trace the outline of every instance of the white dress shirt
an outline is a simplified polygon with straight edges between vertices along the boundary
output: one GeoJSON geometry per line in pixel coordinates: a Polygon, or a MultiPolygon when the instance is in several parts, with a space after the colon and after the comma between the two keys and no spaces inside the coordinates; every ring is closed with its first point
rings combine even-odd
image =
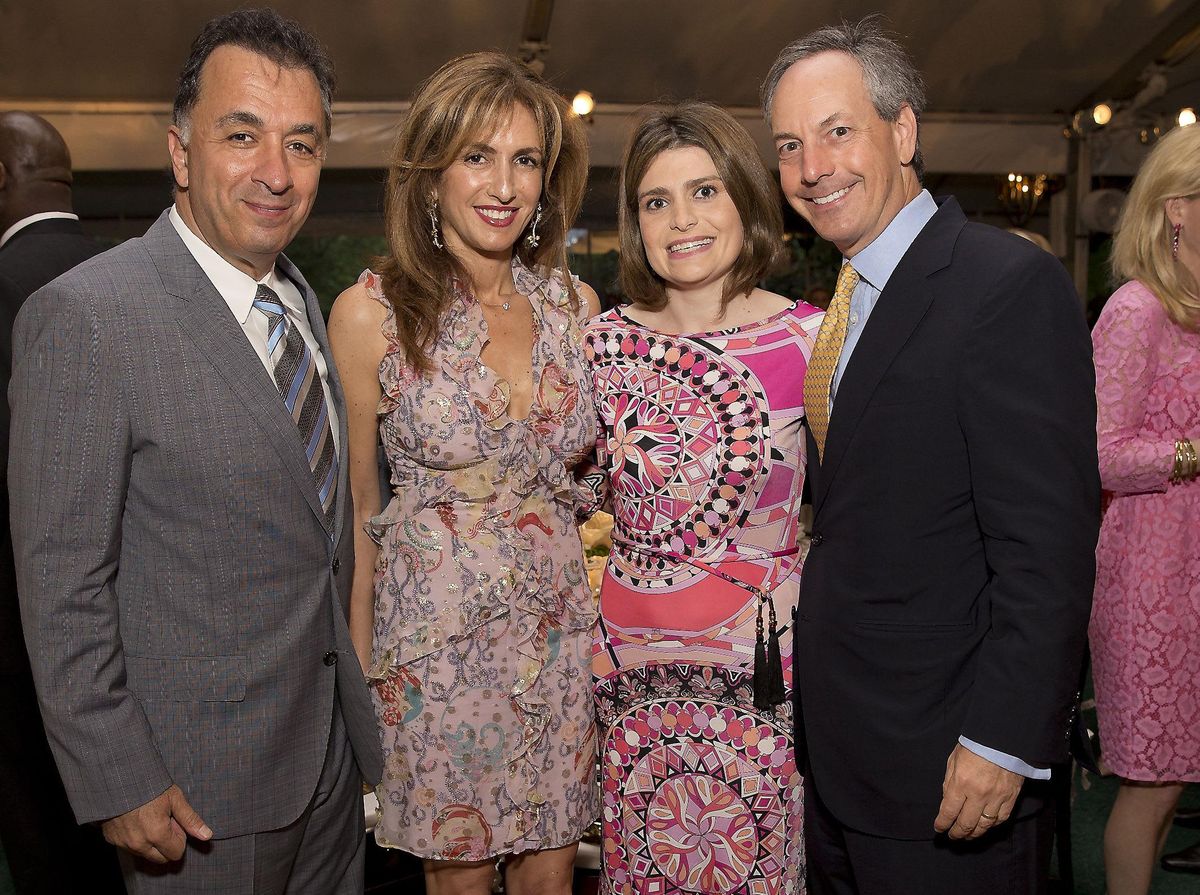
{"type": "Polygon", "coordinates": [[[290,325],[297,329],[313,355],[323,388],[335,450],[340,453],[338,416],[329,390],[326,360],[311,331],[303,298],[295,284],[273,267],[265,277],[256,281],[229,263],[190,229],[173,205],[169,212],[171,222],[189,251],[228,306],[263,365],[265,373],[274,386],[274,369],[267,349],[268,337],[268,320],[265,314],[252,308],[259,283],[271,288],[285,305],[290,325]]]}
{"type": "Polygon", "coordinates": [[[8,228],[0,237],[0,249],[19,231],[35,222],[54,219],[79,220],[78,215],[67,212],[42,212],[22,218],[8,228]]]}

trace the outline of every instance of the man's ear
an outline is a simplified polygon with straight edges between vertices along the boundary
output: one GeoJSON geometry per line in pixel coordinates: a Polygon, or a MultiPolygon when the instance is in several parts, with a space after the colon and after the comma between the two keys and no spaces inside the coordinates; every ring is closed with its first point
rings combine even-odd
{"type": "Polygon", "coordinates": [[[172,124],[168,130],[168,147],[175,184],[178,189],[188,189],[187,147],[182,133],[176,125],[172,124]]]}
{"type": "Polygon", "coordinates": [[[901,106],[896,120],[893,124],[898,155],[904,165],[911,164],[916,153],[917,143],[917,123],[915,115],[910,105],[904,102],[901,106]]]}

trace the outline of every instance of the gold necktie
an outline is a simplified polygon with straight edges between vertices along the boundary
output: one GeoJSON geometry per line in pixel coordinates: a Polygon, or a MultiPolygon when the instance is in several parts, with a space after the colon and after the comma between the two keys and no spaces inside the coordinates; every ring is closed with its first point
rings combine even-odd
{"type": "Polygon", "coordinates": [[[820,328],[807,369],[803,390],[806,416],[818,447],[819,455],[823,456],[829,423],[831,385],[846,335],[851,297],[860,277],[848,261],[843,263],[837,280],[835,292],[820,328]]]}

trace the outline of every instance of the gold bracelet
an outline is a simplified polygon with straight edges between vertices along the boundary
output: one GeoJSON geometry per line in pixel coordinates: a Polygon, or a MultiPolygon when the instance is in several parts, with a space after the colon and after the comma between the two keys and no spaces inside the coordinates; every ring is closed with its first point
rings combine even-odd
{"type": "Polygon", "coordinates": [[[1172,470],[1169,478],[1170,484],[1178,484],[1182,482],[1186,463],[1186,453],[1183,440],[1176,439],[1175,444],[1174,461],[1172,470]]]}
{"type": "Polygon", "coordinates": [[[1178,439],[1175,443],[1175,453],[1174,462],[1169,481],[1173,484],[1179,484],[1185,481],[1193,481],[1200,470],[1200,459],[1193,443],[1187,439],[1178,439]]]}

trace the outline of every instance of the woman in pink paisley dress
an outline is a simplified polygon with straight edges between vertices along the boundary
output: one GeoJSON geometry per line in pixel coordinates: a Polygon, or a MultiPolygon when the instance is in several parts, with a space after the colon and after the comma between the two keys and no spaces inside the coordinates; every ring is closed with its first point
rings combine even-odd
{"type": "Polygon", "coordinates": [[[804,890],[801,781],[796,762],[791,695],[790,626],[800,587],[799,511],[805,466],[803,379],[822,314],[817,308],[756,288],[782,244],[779,198],[751,138],[726,112],[703,103],[687,103],[649,116],[633,134],[624,159],[620,201],[621,283],[630,303],[591,320],[584,329],[602,427],[598,461],[608,477],[614,514],[613,547],[601,590],[601,622],[592,656],[602,755],[603,846],[602,891],[613,894],[793,895],[804,890]]]}
{"type": "Polygon", "coordinates": [[[594,501],[575,472],[596,441],[596,415],[582,351],[581,325],[597,304],[594,292],[564,274],[567,229],[578,211],[586,182],[586,138],[564,101],[523,65],[498,53],[460,56],[440,68],[417,92],[399,138],[388,182],[386,221],[391,254],[338,298],[329,323],[334,353],[347,393],[352,484],[358,525],[350,627],[375,697],[386,763],[376,841],[423,857],[429,893],[489,893],[495,858],[505,855],[508,892],[569,893],[577,841],[596,815],[594,723],[587,666],[595,612],[584,569],[576,512],[594,501]],[[391,472],[391,500],[381,509],[375,454],[381,438],[391,472]]]}
{"type": "Polygon", "coordinates": [[[1103,758],[1123,780],[1105,831],[1105,861],[1109,894],[1145,893],[1184,784],[1200,781],[1200,483],[1195,456],[1200,442],[1200,128],[1188,127],[1170,132],[1151,152],[1133,184],[1114,243],[1113,270],[1124,284],[1107,302],[1093,331],[1098,397],[1098,445],[1102,484],[1112,495],[1099,538],[1097,579],[1090,635],[1103,758]]]}

